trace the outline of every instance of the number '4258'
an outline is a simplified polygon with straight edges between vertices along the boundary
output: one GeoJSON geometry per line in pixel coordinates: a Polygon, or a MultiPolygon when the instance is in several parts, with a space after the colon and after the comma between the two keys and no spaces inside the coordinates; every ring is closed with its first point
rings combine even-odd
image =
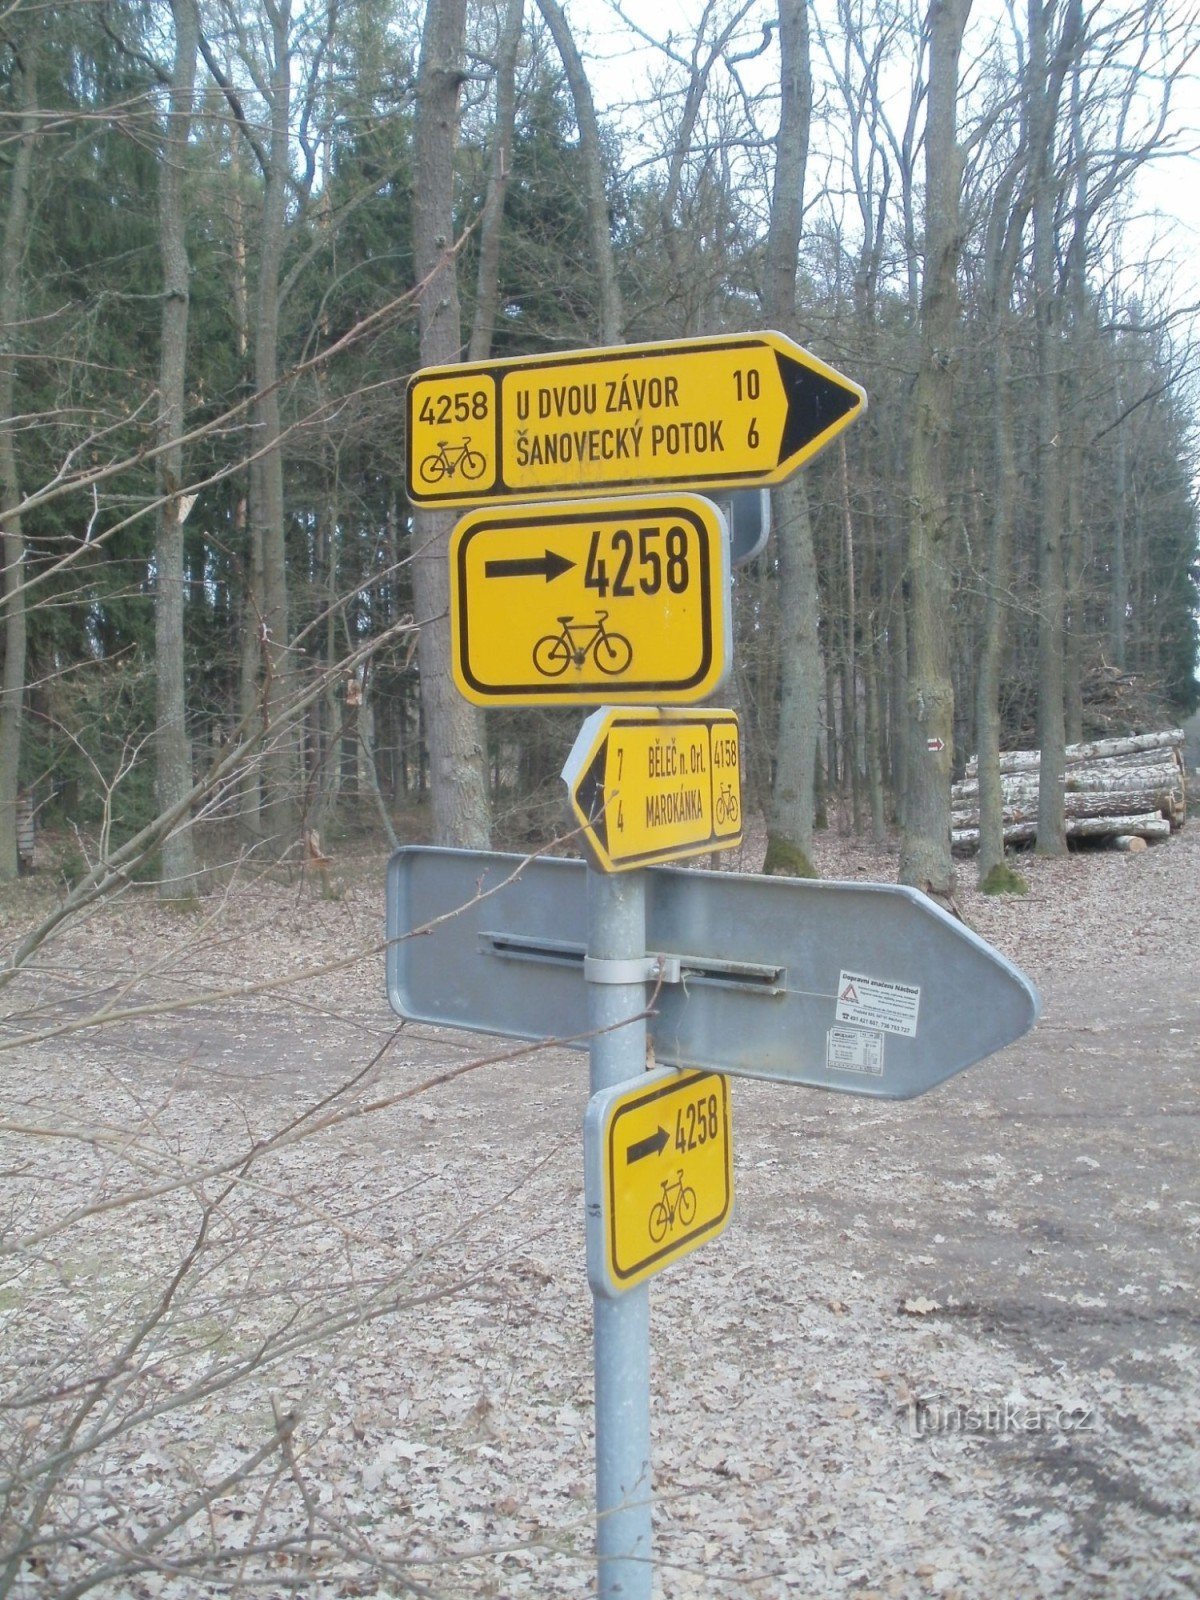
{"type": "Polygon", "coordinates": [[[717,1095],[712,1093],[682,1107],[677,1112],[674,1146],[678,1152],[686,1153],[717,1139],[719,1132],[719,1108],[717,1095]]]}
{"type": "Polygon", "coordinates": [[[604,541],[600,530],[593,531],[590,542],[584,584],[603,597],[631,597],[640,591],[648,596],[658,593],[664,582],[671,593],[682,594],[688,589],[690,578],[688,532],[683,526],[644,525],[634,530],[614,529],[604,541]]]}
{"type": "Polygon", "coordinates": [[[470,393],[461,392],[453,394],[442,393],[425,396],[417,413],[419,421],[432,426],[443,426],[453,422],[483,421],[488,417],[489,399],[487,391],[475,391],[470,393]]]}

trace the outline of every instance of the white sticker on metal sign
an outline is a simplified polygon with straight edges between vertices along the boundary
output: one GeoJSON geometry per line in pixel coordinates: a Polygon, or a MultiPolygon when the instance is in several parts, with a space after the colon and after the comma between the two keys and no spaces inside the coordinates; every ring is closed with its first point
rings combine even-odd
{"type": "Polygon", "coordinates": [[[843,970],[839,976],[835,1020],[856,1027],[911,1037],[916,1037],[920,994],[920,986],[897,983],[843,970]]]}
{"type": "Polygon", "coordinates": [[[827,1031],[826,1068],[833,1070],[882,1077],[884,1061],[884,1035],[880,1033],[845,1027],[833,1027],[827,1031]]]}

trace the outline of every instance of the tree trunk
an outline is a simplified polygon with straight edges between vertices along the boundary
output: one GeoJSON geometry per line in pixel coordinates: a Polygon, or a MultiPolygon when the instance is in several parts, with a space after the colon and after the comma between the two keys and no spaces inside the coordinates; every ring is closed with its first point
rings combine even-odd
{"type": "MultiPolygon", "coordinates": [[[[413,208],[421,357],[422,365],[448,364],[461,359],[461,322],[453,228],[453,185],[467,0],[429,0],[425,19],[417,92],[413,208]]],[[[489,843],[489,807],[481,716],[459,696],[450,676],[448,540],[456,519],[451,512],[416,512],[414,519],[413,587],[420,634],[419,654],[422,702],[429,759],[434,843],[484,849],[489,843]]]]}
{"type": "MultiPolygon", "coordinates": [[[[1068,772],[1102,763],[1107,766],[1134,769],[1146,769],[1163,765],[1174,766],[1178,764],[1176,753],[1185,743],[1184,730],[1177,728],[1144,735],[1121,736],[1067,746],[1065,750],[1065,765],[1068,772]]],[[[1040,769],[1040,753],[1037,749],[1002,752],[997,767],[1001,775],[1024,774],[1035,780],[1040,769]]],[[[979,760],[973,756],[965,765],[964,781],[974,780],[979,770],[979,760]]]]}
{"type": "Polygon", "coordinates": [[[505,198],[511,171],[512,142],[515,119],[515,71],[522,30],[524,0],[509,0],[496,66],[496,106],[492,137],[491,168],[488,189],[480,225],[480,245],[477,269],[475,309],[468,353],[471,362],[485,361],[491,353],[499,296],[499,266],[505,198]]]}
{"type": "Polygon", "coordinates": [[[254,320],[255,444],[260,453],[251,477],[251,515],[254,535],[261,541],[263,581],[261,635],[263,665],[262,698],[267,737],[262,766],[264,795],[260,816],[263,834],[284,852],[298,840],[296,730],[280,725],[289,701],[292,675],[288,633],[289,621],[281,415],[278,387],[278,353],[281,267],[285,238],[287,189],[289,177],[291,79],[290,0],[279,0],[271,7],[270,124],[264,180],[258,293],[254,320]]]}
{"type": "Polygon", "coordinates": [[[883,760],[883,736],[881,724],[879,683],[880,673],[877,637],[877,621],[873,613],[869,618],[864,662],[867,776],[870,808],[872,840],[877,845],[882,845],[886,838],[886,829],[883,760]]]}
{"type": "MultiPolygon", "coordinates": [[[[245,727],[255,715],[266,718],[260,703],[260,679],[263,656],[261,597],[263,588],[261,531],[250,519],[247,497],[242,494],[235,505],[234,528],[243,535],[240,545],[244,552],[243,583],[240,597],[239,674],[238,720],[245,727]]],[[[262,785],[261,754],[246,763],[240,782],[240,823],[253,839],[260,837],[262,817],[262,785]]]]}
{"type": "Polygon", "coordinates": [[[1031,139],[1036,172],[1033,202],[1032,290],[1035,310],[1037,398],[1036,402],[1038,554],[1038,693],[1037,736],[1041,753],[1041,787],[1036,848],[1039,854],[1057,857],[1066,853],[1066,831],[1062,800],[1062,780],[1066,739],[1064,701],[1065,612],[1060,455],[1059,300],[1055,278],[1056,190],[1054,128],[1061,75],[1050,72],[1048,29],[1050,8],[1048,0],[1029,0],[1031,139]]]}
{"type": "Polygon", "coordinates": [[[779,553],[780,621],[778,636],[779,670],[779,719],[767,850],[763,871],[793,876],[814,877],[811,859],[815,796],[815,769],[821,689],[821,673],[816,604],[817,580],[808,497],[802,480],[796,477],[777,491],[774,524],[779,553]],[[804,604],[792,602],[804,594],[804,604]]]}
{"type": "Polygon", "coordinates": [[[25,578],[25,546],[21,517],[16,510],[21,498],[12,421],[15,412],[16,366],[13,352],[22,298],[21,276],[38,120],[36,23],[19,42],[14,65],[20,109],[19,135],[12,163],[0,263],[0,520],[4,573],[4,661],[0,715],[0,881],[12,880],[19,872],[17,801],[19,787],[27,644],[27,622],[23,586],[25,578]]]}
{"type": "Polygon", "coordinates": [[[983,631],[976,689],[976,731],[978,751],[980,844],[978,866],[980,884],[1004,859],[1002,805],[999,763],[1001,724],[999,705],[1000,675],[1005,633],[1005,608],[1002,596],[1009,569],[1015,468],[1010,413],[1010,364],[1004,315],[998,311],[992,366],[993,501],[983,631]]]}
{"type": "MultiPolygon", "coordinates": [[[[1129,590],[1126,550],[1126,500],[1128,488],[1127,449],[1127,427],[1122,421],[1116,428],[1113,545],[1111,571],[1110,644],[1113,666],[1122,674],[1126,667],[1126,648],[1129,590]]],[[[1115,409],[1118,417],[1122,410],[1123,400],[1120,370],[1118,365],[1116,380],[1115,409]]]]}
{"type": "MultiPolygon", "coordinates": [[[[156,676],[156,803],[160,812],[176,806],[192,788],[191,753],[186,721],[184,645],[184,552],[183,451],[178,441],[183,433],[189,301],[189,267],[185,231],[184,181],[193,104],[199,24],[195,0],[172,0],[175,38],[175,56],[160,169],[159,238],[163,275],[158,422],[160,442],[168,445],[157,462],[156,485],[160,503],[156,521],[155,664],[156,676]]],[[[162,843],[160,893],[169,898],[194,894],[195,852],[190,818],[186,818],[162,843]]]]}
{"type": "MultiPolygon", "coordinates": [[[[774,521],[779,560],[780,632],[779,729],[764,871],[810,877],[814,813],[814,778],[821,680],[816,569],[809,503],[803,476],[796,476],[776,491],[774,521]]],[[[768,322],[785,334],[797,334],[796,266],[800,237],[811,110],[811,65],[807,0],[782,0],[780,8],[781,105],[765,271],[764,304],[768,322]]]]}
{"type": "MultiPolygon", "coordinates": [[[[1079,743],[1083,737],[1083,684],[1086,613],[1083,586],[1086,563],[1084,522],[1085,476],[1087,468],[1087,433],[1093,425],[1088,395],[1093,383],[1088,361],[1089,291],[1087,281],[1087,241],[1091,210],[1089,202],[1089,140],[1083,125],[1082,107],[1084,95],[1080,50],[1072,49],[1070,96],[1071,162],[1074,169],[1074,202],[1072,231],[1064,268],[1065,295],[1070,311],[1071,354],[1067,357],[1067,381],[1061,399],[1067,409],[1060,425],[1066,440],[1066,449],[1062,452],[1066,482],[1064,661],[1065,686],[1064,735],[1066,743],[1079,743]]],[[[1071,39],[1071,25],[1067,26],[1064,43],[1071,39]]]]}
{"type": "Polygon", "coordinates": [[[887,633],[889,656],[888,666],[889,738],[892,773],[892,791],[895,798],[897,820],[903,828],[908,791],[908,774],[911,767],[907,707],[909,667],[908,632],[908,595],[909,585],[902,546],[904,536],[898,526],[889,526],[885,551],[887,592],[890,598],[890,625],[887,633]]]}
{"type": "Polygon", "coordinates": [[[1067,744],[1080,742],[1083,737],[1083,702],[1085,603],[1083,591],[1085,564],[1082,499],[1083,441],[1079,436],[1083,421],[1082,415],[1076,410],[1067,424],[1073,437],[1064,459],[1067,474],[1064,585],[1064,739],[1067,744]]]}
{"type": "MultiPolygon", "coordinates": [[[[1178,811],[1177,798],[1165,787],[1112,787],[1099,783],[1079,792],[1068,788],[1063,796],[1066,819],[1133,814],[1153,811],[1162,813],[1167,820],[1173,820],[1178,811]]],[[[1029,819],[1036,806],[1036,793],[1031,801],[1007,798],[1002,811],[1004,825],[1029,819]]],[[[978,809],[968,803],[960,806],[956,804],[952,814],[952,825],[955,829],[977,826],[979,818],[978,809]]]]}
{"type": "Polygon", "coordinates": [[[321,830],[327,831],[330,823],[337,817],[342,785],[342,764],[337,755],[344,737],[342,707],[350,685],[341,681],[335,669],[339,656],[337,633],[339,621],[347,633],[347,654],[352,653],[353,647],[344,610],[338,606],[338,568],[336,534],[340,516],[340,497],[337,491],[337,476],[334,472],[317,531],[318,547],[317,570],[324,576],[324,669],[327,681],[324,695],[313,705],[317,729],[316,752],[318,805],[316,821],[321,830]]]}
{"type": "Polygon", "coordinates": [[[623,337],[624,316],[612,248],[602,148],[592,94],[583,65],[562,9],[554,0],[538,0],[538,4],[553,37],[563,63],[574,105],[585,175],[587,216],[592,252],[598,282],[600,323],[599,334],[602,345],[619,344],[623,337]]]}
{"type": "MultiPolygon", "coordinates": [[[[232,518],[235,553],[240,565],[237,601],[237,635],[238,643],[236,721],[246,728],[258,705],[262,574],[261,541],[250,520],[248,495],[243,489],[235,500],[232,518]]],[[[232,268],[229,279],[234,342],[239,374],[245,374],[249,350],[249,299],[247,265],[246,214],[243,201],[242,152],[239,136],[234,130],[227,153],[232,180],[229,205],[232,268]]],[[[258,759],[248,761],[238,780],[238,824],[252,840],[259,836],[261,789],[258,759]]],[[[246,477],[252,481],[255,468],[251,466],[246,477]]]]}
{"type": "Polygon", "coordinates": [[[364,697],[358,720],[358,734],[361,757],[360,766],[365,786],[373,802],[390,850],[397,850],[399,843],[380,788],[375,754],[374,721],[371,705],[366,692],[371,680],[368,674],[364,688],[364,697]]]}
{"type": "Polygon", "coordinates": [[[746,583],[740,590],[755,621],[752,628],[740,628],[735,646],[733,669],[737,682],[737,705],[742,718],[746,806],[766,816],[773,777],[770,751],[775,747],[775,676],[779,657],[773,643],[776,637],[777,589],[770,558],[764,555],[749,570],[746,583]],[[761,647],[763,637],[772,640],[772,648],[765,650],[761,647]]]}
{"type": "Polygon", "coordinates": [[[976,758],[980,787],[980,819],[979,884],[1004,860],[1000,756],[1002,734],[999,703],[1007,614],[1007,600],[1012,586],[1011,556],[1017,488],[1011,346],[1011,304],[1016,268],[1032,200],[1029,166],[1029,120],[1027,99],[1023,104],[1018,145],[993,194],[986,236],[985,261],[992,355],[990,359],[993,491],[983,631],[976,690],[976,758]]]}
{"type": "Polygon", "coordinates": [[[839,442],[839,473],[845,576],[845,607],[843,663],[843,771],[849,776],[854,835],[862,833],[862,797],[858,683],[856,558],[850,496],[847,454],[844,439],[839,442]]]}
{"type": "MultiPolygon", "coordinates": [[[[1066,835],[1071,838],[1093,838],[1120,837],[1136,834],[1144,838],[1168,838],[1171,831],[1170,822],[1155,811],[1135,816],[1112,816],[1067,819],[1064,825],[1066,835]]],[[[1038,824],[1034,822],[1019,822],[1005,826],[1005,839],[1009,842],[1023,842],[1035,838],[1038,824]]],[[[977,829],[966,827],[954,830],[953,839],[955,847],[969,847],[976,841],[977,829]]]]}
{"type": "Polygon", "coordinates": [[[955,133],[959,54],[971,0],[932,0],[929,13],[930,67],[926,133],[926,243],[920,319],[920,353],[913,408],[908,569],[911,586],[909,617],[910,669],[908,692],[910,766],[899,872],[901,882],[946,895],[953,889],[953,869],[950,848],[950,781],[953,753],[953,692],[950,670],[951,567],[953,535],[947,481],[953,398],[953,358],[958,336],[957,272],[961,246],[960,199],[962,160],[955,133]]]}
{"type": "Polygon", "coordinates": [[[832,643],[827,632],[824,653],[824,692],[825,724],[823,780],[827,799],[829,791],[837,791],[840,783],[840,768],[838,758],[838,731],[836,673],[832,643]]]}

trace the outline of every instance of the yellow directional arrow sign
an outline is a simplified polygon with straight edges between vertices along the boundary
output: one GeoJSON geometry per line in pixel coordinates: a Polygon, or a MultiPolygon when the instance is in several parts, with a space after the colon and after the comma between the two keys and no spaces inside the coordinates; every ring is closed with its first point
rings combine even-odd
{"type": "Polygon", "coordinates": [[[672,711],[607,708],[590,716],[584,723],[562,774],[568,788],[571,808],[594,864],[602,871],[620,871],[734,846],[742,841],[739,731],[736,714],[727,710],[672,711]]]}
{"type": "Polygon", "coordinates": [[[460,693],[477,705],[594,705],[615,700],[643,704],[665,699],[689,704],[710,694],[726,676],[730,646],[728,537],[723,517],[712,503],[690,494],[559,505],[508,507],[470,513],[455,528],[450,545],[452,673],[460,693]]]}
{"type": "Polygon", "coordinates": [[[733,1201],[731,1120],[728,1080],[719,1074],[662,1069],[593,1096],[584,1118],[588,1272],[592,1288],[613,1298],[720,1233],[730,1219],[733,1201]]]}
{"type": "Polygon", "coordinates": [[[577,496],[604,490],[682,485],[704,488],[768,485],[784,481],[855,419],[867,404],[863,389],[781,334],[762,332],[570,352],[491,363],[424,369],[411,378],[407,393],[407,481],[409,498],[418,506],[460,505],[577,496]]]}

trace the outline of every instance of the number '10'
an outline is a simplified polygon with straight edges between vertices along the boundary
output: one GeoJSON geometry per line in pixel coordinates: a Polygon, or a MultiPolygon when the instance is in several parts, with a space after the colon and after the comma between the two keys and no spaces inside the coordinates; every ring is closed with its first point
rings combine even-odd
{"type": "Polygon", "coordinates": [[[761,379],[759,370],[755,368],[744,370],[735,369],[733,375],[737,401],[760,399],[761,389],[761,379]]]}

